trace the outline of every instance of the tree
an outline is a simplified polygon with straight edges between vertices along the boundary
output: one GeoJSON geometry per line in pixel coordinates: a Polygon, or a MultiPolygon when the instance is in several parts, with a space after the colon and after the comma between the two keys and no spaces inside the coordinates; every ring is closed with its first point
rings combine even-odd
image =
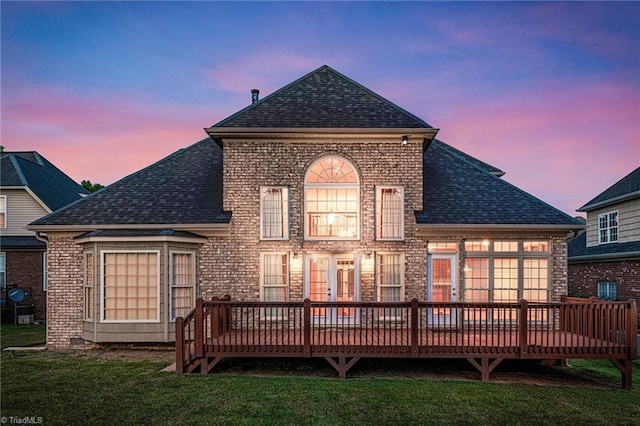
{"type": "Polygon", "coordinates": [[[105,187],[99,183],[92,184],[90,180],[84,180],[81,182],[81,186],[88,190],[91,193],[95,192],[105,187]]]}

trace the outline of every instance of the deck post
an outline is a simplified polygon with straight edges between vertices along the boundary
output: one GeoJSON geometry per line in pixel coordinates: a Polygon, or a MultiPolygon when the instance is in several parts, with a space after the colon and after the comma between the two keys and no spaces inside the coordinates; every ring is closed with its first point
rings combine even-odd
{"type": "Polygon", "coordinates": [[[418,298],[413,298],[411,302],[411,352],[412,356],[418,356],[418,340],[419,332],[418,334],[419,329],[418,324],[418,298]]]}
{"type": "Polygon", "coordinates": [[[196,357],[201,359],[204,355],[204,333],[203,310],[203,299],[199,297],[196,301],[195,318],[195,322],[194,324],[195,328],[194,332],[195,348],[196,357]]]}
{"type": "Polygon", "coordinates": [[[518,324],[519,329],[520,351],[520,358],[526,358],[528,354],[528,330],[527,326],[528,312],[528,303],[526,299],[521,299],[519,303],[520,304],[520,308],[518,324]]]}
{"type": "Polygon", "coordinates": [[[637,348],[638,340],[637,338],[638,334],[638,314],[636,302],[634,299],[630,299],[629,302],[628,317],[627,321],[629,326],[627,327],[629,348],[627,356],[631,360],[637,358],[638,354],[638,346],[637,348]]]}
{"type": "Polygon", "coordinates": [[[304,345],[303,352],[305,356],[310,357],[311,355],[311,320],[310,299],[306,297],[303,302],[303,327],[304,345]]]}
{"type": "Polygon", "coordinates": [[[176,326],[175,335],[176,343],[175,341],[176,351],[176,371],[184,372],[184,351],[185,347],[184,342],[184,336],[183,317],[176,317],[176,326]]]}

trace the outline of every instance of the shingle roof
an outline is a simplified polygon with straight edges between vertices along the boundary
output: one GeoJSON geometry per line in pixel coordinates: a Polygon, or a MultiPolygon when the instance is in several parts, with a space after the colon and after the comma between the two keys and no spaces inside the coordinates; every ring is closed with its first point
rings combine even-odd
{"type": "Polygon", "coordinates": [[[46,249],[46,244],[38,239],[34,236],[0,236],[0,246],[3,250],[18,249],[46,249]]]}
{"type": "Polygon", "coordinates": [[[583,259],[602,260],[614,258],[633,257],[640,257],[640,241],[636,241],[623,243],[618,243],[604,244],[588,247],[586,244],[586,238],[587,232],[582,232],[580,235],[568,242],[568,261],[577,261],[583,259]]]}
{"type": "Polygon", "coordinates": [[[640,166],[619,181],[604,191],[580,208],[577,211],[586,212],[615,203],[634,198],[640,198],[640,166]]]}
{"type": "Polygon", "coordinates": [[[432,128],[426,122],[331,68],[325,65],[317,69],[214,125],[212,128],[374,128],[383,129],[406,128],[432,128]]]}
{"type": "Polygon", "coordinates": [[[435,140],[423,155],[423,174],[424,200],[423,211],[415,213],[419,224],[447,224],[451,225],[480,224],[530,225],[566,225],[572,227],[583,225],[573,218],[492,174],[487,168],[463,155],[442,142],[435,140]]]}
{"type": "Polygon", "coordinates": [[[178,151],[150,166],[124,178],[78,202],[33,222],[32,225],[89,225],[98,227],[102,225],[173,224],[205,224],[228,223],[232,214],[222,211],[222,149],[208,138],[178,151]]]}
{"type": "Polygon", "coordinates": [[[53,211],[79,199],[81,194],[88,194],[87,190],[77,183],[39,154],[33,151],[27,152],[3,152],[0,161],[0,186],[7,187],[27,187],[44,203],[53,211]]]}

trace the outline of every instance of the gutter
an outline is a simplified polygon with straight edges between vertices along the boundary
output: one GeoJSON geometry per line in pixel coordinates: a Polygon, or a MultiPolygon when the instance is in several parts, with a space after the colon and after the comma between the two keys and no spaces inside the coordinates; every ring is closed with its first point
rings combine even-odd
{"type": "Polygon", "coordinates": [[[631,252],[627,252],[607,254],[598,254],[577,256],[567,257],[568,263],[576,263],[587,262],[597,260],[613,260],[617,261],[627,259],[640,258],[640,251],[633,251],[631,252]]]}

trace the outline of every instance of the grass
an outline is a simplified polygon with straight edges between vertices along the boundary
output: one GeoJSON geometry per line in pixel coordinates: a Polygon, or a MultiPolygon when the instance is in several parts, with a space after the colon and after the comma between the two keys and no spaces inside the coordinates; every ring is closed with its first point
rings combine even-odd
{"type": "MultiPolygon", "coordinates": [[[[147,356],[128,355],[122,351],[17,352],[6,351],[1,354],[1,416],[9,418],[40,417],[43,424],[177,424],[282,425],[371,424],[379,425],[428,424],[636,424],[640,416],[640,365],[634,364],[634,391],[625,391],[617,388],[620,373],[607,362],[577,360],[570,362],[573,369],[611,381],[604,387],[537,386],[518,383],[483,383],[478,380],[467,381],[398,377],[372,377],[360,370],[349,380],[305,375],[277,374],[261,371],[259,375],[233,370],[207,376],[160,372],[172,359],[172,352],[160,352],[147,356]]],[[[2,347],[8,339],[12,346],[19,346],[21,331],[25,334],[25,342],[38,343],[38,330],[1,326],[2,347]]]]}

